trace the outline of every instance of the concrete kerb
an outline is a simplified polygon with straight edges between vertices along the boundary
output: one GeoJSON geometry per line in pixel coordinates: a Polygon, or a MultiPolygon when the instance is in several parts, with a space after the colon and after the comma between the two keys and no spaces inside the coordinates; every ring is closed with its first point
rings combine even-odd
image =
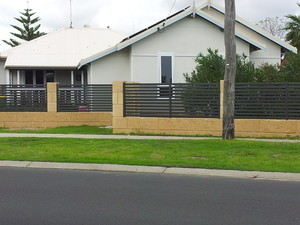
{"type": "Polygon", "coordinates": [[[155,166],[138,166],[126,165],[104,164],[96,164],[74,163],[43,162],[17,161],[0,161],[0,167],[32,168],[33,169],[51,169],[74,170],[101,171],[104,172],[129,172],[142,173],[165,174],[181,175],[200,176],[204,176],[223,177],[232,178],[255,179],[269,180],[288,181],[293,181],[300,182],[300,173],[278,173],[270,172],[248,171],[223,170],[219,170],[186,168],[171,168],[155,166]]]}

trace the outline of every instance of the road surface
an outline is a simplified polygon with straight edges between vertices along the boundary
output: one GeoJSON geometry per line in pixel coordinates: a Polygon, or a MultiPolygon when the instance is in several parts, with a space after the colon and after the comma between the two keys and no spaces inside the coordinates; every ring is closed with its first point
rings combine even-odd
{"type": "Polygon", "coordinates": [[[186,176],[159,174],[120,173],[106,172],[61,170],[12,168],[0,168],[0,224],[9,225],[99,225],[205,225],[300,225],[300,182],[267,181],[251,179],[238,179],[214,177],[186,176]]]}

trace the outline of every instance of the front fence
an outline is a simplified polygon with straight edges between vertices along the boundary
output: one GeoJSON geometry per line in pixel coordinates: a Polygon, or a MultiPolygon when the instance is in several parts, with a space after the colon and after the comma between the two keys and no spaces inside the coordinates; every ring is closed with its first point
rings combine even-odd
{"type": "Polygon", "coordinates": [[[300,119],[300,83],[236,83],[236,93],[235,116],[237,118],[270,119],[300,119]]]}
{"type": "Polygon", "coordinates": [[[47,112],[47,104],[46,85],[0,85],[0,112],[47,112]]]}
{"type": "Polygon", "coordinates": [[[112,85],[108,84],[101,85],[58,85],[58,112],[112,112],[112,85]]]}
{"type": "Polygon", "coordinates": [[[150,84],[124,83],[124,116],[145,117],[178,117],[213,118],[219,118],[220,112],[220,88],[219,83],[177,84],[156,84],[158,83],[150,84]]]}

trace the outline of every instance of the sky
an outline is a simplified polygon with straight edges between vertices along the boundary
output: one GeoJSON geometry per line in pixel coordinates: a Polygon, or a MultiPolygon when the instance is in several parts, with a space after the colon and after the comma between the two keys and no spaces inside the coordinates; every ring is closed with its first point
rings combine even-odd
{"type": "MultiPolygon", "coordinates": [[[[15,31],[9,24],[20,25],[13,17],[20,17],[20,12],[29,6],[41,19],[39,22],[41,25],[40,31],[49,32],[65,28],[70,27],[70,1],[72,2],[72,27],[82,27],[85,25],[95,28],[106,28],[107,26],[124,34],[129,35],[153,24],[167,17],[171,14],[192,4],[193,0],[101,0],[8,0],[0,0],[0,40],[7,40],[13,37],[9,32],[15,31]]],[[[236,14],[253,23],[255,23],[268,17],[283,17],[289,14],[296,15],[300,15],[300,7],[296,6],[300,0],[236,0],[236,14]]],[[[0,41],[0,52],[9,48],[4,42],[0,41]]],[[[224,6],[224,0],[213,0],[218,3],[224,6]]],[[[195,0],[197,4],[203,0],[195,0]]]]}

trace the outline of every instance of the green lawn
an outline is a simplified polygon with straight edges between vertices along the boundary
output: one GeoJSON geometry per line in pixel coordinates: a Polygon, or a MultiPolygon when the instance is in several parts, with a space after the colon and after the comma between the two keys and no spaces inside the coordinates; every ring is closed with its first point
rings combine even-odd
{"type": "Polygon", "coordinates": [[[0,160],[47,161],[56,162],[104,163],[134,165],[151,165],[173,167],[186,167],[241,170],[275,171],[300,173],[300,143],[279,143],[248,141],[196,140],[127,140],[123,139],[117,140],[106,139],[102,140],[92,139],[43,138],[0,138],[1,143],[0,148],[0,160]]]}
{"type": "Polygon", "coordinates": [[[0,133],[39,133],[58,134],[112,134],[112,130],[111,128],[107,128],[94,126],[70,126],[66,127],[49,128],[45,129],[38,129],[18,130],[14,130],[10,129],[0,128],[0,133]]]}

